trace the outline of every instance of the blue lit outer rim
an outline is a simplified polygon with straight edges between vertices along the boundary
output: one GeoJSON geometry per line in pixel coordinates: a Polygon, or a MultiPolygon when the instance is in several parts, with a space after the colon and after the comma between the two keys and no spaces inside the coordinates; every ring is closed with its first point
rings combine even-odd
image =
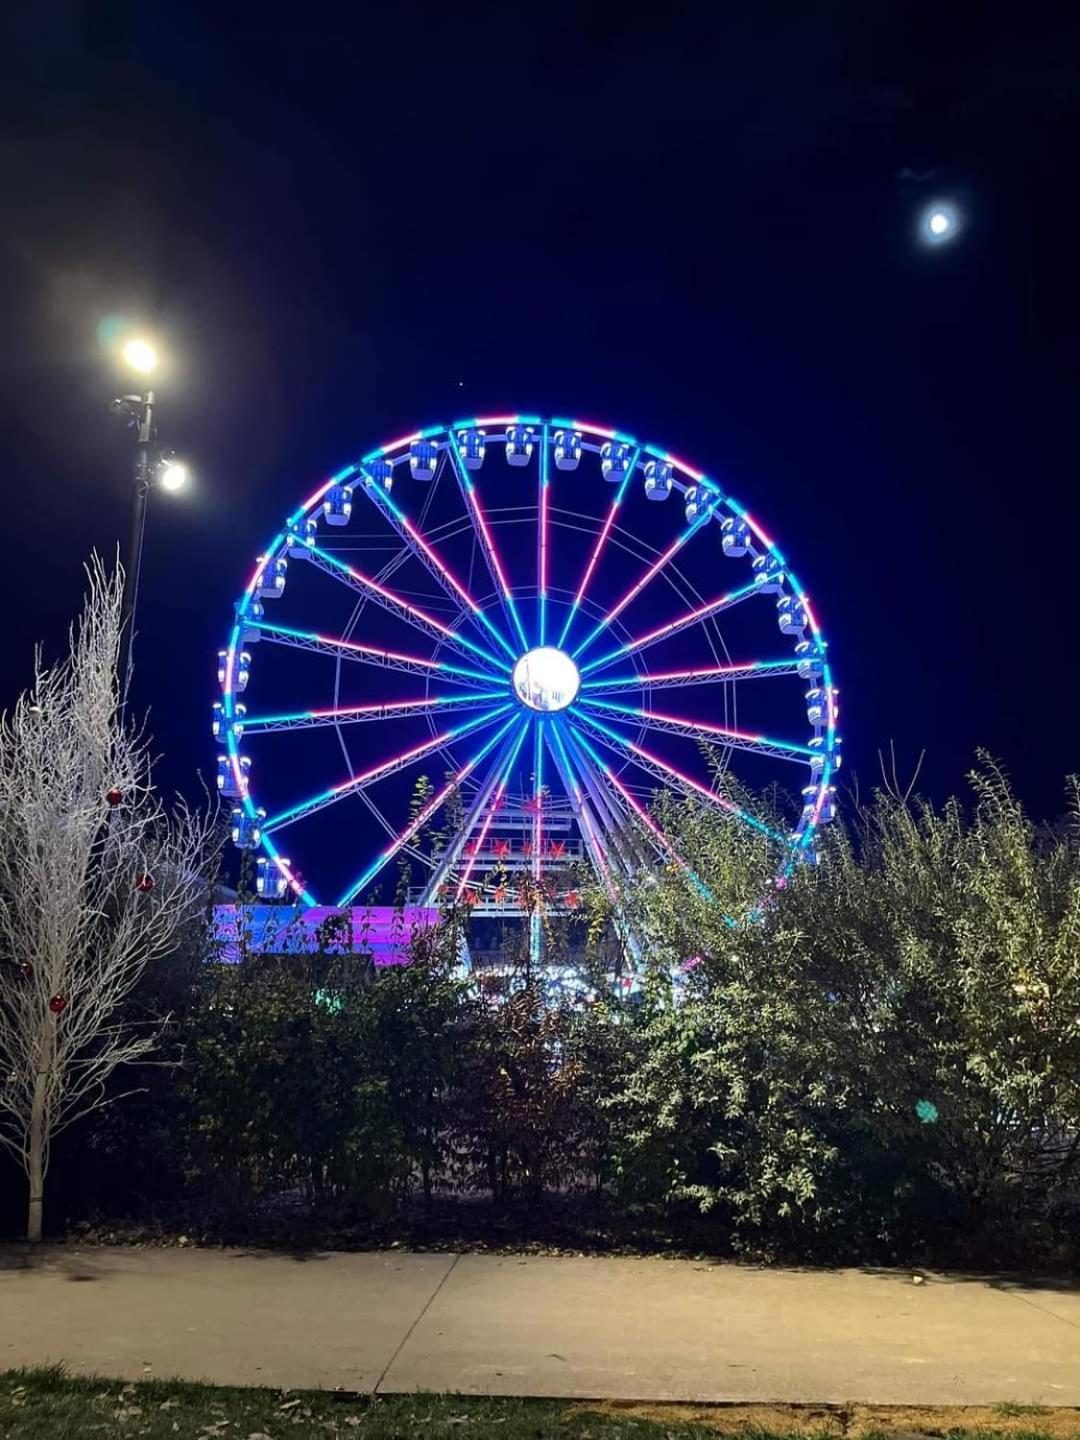
{"type": "MultiPolygon", "coordinates": [[[[408,461],[410,445],[420,439],[446,442],[461,430],[518,425],[544,427],[542,433],[534,436],[534,444],[552,444],[555,430],[573,430],[581,433],[583,450],[598,451],[607,440],[623,443],[636,449],[627,478],[651,460],[668,462],[676,473],[675,487],[683,491],[692,484],[708,491],[715,501],[709,520],[722,520],[726,512],[745,521],[756,541],[755,550],[771,554],[782,568],[785,591],[798,599],[806,614],[822,676],[820,683],[826,698],[826,724],[813,727],[815,738],[823,737],[822,767],[813,811],[801,815],[792,836],[789,853],[776,878],[783,885],[799,860],[811,847],[838,763],[838,746],[836,692],[824,637],[807,594],[784,555],[752,515],[713,479],[665,449],[641,441],[625,432],[578,419],[554,417],[549,420],[534,414],[510,414],[487,417],[471,417],[419,430],[369,452],[331,476],[291,514],[259,558],[254,571],[235,608],[235,618],[228,639],[222,696],[225,743],[242,810],[256,824],[260,812],[240,767],[240,753],[234,728],[236,699],[235,666],[246,616],[268,566],[287,551],[293,528],[316,515],[329,489],[363,476],[364,467],[383,457],[395,466],[408,461]]],[[[319,903],[307,887],[300,887],[269,834],[262,833],[259,844],[306,907],[319,903]]],[[[490,433],[485,437],[488,444],[505,443],[505,433],[490,433]]]]}

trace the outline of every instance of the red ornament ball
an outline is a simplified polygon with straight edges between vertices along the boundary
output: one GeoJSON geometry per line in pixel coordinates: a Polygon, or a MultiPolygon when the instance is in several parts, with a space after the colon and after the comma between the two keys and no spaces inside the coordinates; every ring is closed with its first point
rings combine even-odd
{"type": "Polygon", "coordinates": [[[148,893],[154,889],[154,879],[148,874],[143,874],[138,876],[135,882],[135,888],[142,893],[148,893]]]}
{"type": "Polygon", "coordinates": [[[112,807],[119,805],[122,801],[124,797],[124,792],[118,787],[112,787],[106,793],[105,797],[108,804],[112,807]]]}
{"type": "Polygon", "coordinates": [[[55,1015],[59,1014],[66,1008],[68,1001],[66,997],[62,995],[55,995],[50,998],[48,1004],[49,1010],[55,1015]]]}

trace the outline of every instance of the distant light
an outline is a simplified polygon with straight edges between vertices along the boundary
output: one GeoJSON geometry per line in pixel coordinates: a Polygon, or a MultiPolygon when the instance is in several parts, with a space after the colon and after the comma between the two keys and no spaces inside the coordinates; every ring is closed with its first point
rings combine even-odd
{"type": "Polygon", "coordinates": [[[580,686],[580,676],[577,666],[568,654],[553,647],[539,647],[521,656],[514,667],[512,681],[514,690],[519,700],[530,709],[548,713],[565,709],[575,700],[580,686]]]}
{"type": "Polygon", "coordinates": [[[163,488],[169,491],[178,491],[186,485],[189,477],[187,467],[180,463],[173,462],[165,465],[160,474],[160,482],[163,488]]]}
{"type": "Polygon", "coordinates": [[[923,211],[920,221],[920,234],[925,243],[935,246],[943,244],[955,238],[960,228],[960,216],[955,206],[947,202],[935,202],[923,211]]]}
{"type": "Polygon", "coordinates": [[[155,369],[157,362],[157,356],[153,347],[146,341],[138,337],[127,342],[123,349],[123,357],[126,363],[133,369],[142,374],[149,374],[155,369]]]}

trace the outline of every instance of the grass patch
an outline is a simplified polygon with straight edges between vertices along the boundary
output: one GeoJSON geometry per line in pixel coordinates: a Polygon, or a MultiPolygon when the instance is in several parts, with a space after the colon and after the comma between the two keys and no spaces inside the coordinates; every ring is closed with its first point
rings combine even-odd
{"type": "Polygon", "coordinates": [[[153,1380],[134,1383],[70,1376],[59,1366],[0,1373],[0,1440],[133,1440],[304,1440],[337,1436],[371,1440],[612,1440],[715,1440],[718,1434],[752,1440],[910,1440],[927,1435],[950,1440],[1080,1440],[1080,1412],[1007,1402],[988,1408],[926,1409],[849,1406],[843,1407],[650,1405],[419,1395],[370,1398],[327,1391],[288,1392],[153,1380]],[[1044,1415],[1039,1428],[1008,1425],[1009,1419],[1044,1415]]]}

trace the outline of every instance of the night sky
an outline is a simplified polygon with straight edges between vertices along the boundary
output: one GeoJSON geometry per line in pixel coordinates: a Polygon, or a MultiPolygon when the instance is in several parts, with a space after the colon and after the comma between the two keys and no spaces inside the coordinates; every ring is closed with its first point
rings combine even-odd
{"type": "Polygon", "coordinates": [[[1001,757],[1038,816],[1062,811],[1064,774],[1079,767],[1070,655],[1075,647],[1077,332],[1075,161],[1080,103],[1077,42],[1050,8],[881,5],[584,4],[360,7],[347,25],[309,4],[286,22],[243,9],[117,3],[25,8],[11,24],[0,147],[5,342],[0,353],[0,448],[6,516],[0,595],[6,630],[0,696],[6,705],[28,678],[35,640],[55,653],[81,593],[80,565],[93,544],[108,551],[128,532],[130,438],[107,412],[121,379],[95,336],[108,313],[144,322],[166,342],[171,364],[161,379],[161,440],[189,457],[199,483],[179,501],[154,497],[140,606],[135,702],[148,708],[166,783],[186,787],[214,762],[208,720],[217,651],[253,559],[285,514],[332,470],[395,435],[462,415],[522,411],[595,417],[668,447],[731,486],[791,556],[823,619],[842,696],[848,779],[874,783],[878,750],[895,740],[903,769],[926,747],[923,784],[938,796],[958,787],[978,745],[1001,757]],[[920,208],[943,195],[962,207],[966,227],[952,244],[930,251],[915,239],[920,208]]]}

